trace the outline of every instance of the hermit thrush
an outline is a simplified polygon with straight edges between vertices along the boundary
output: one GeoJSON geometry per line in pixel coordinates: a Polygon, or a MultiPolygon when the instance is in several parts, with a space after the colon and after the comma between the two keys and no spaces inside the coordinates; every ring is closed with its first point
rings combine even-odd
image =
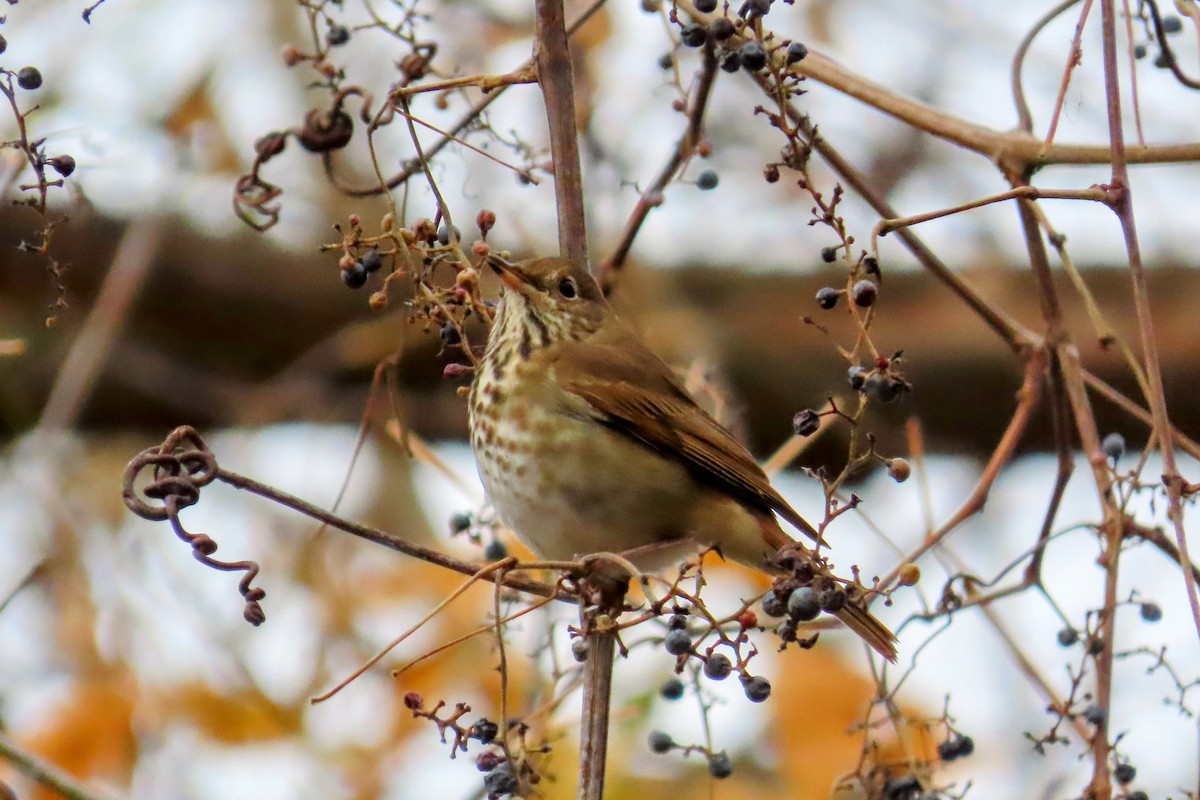
{"type": "MultiPolygon", "coordinates": [[[[511,264],[493,256],[488,262],[505,286],[484,355],[471,386],[469,404],[471,440],[482,482],[499,517],[540,557],[562,561],[600,552],[621,553],[644,571],[679,565],[688,554],[713,545],[724,556],[765,571],[779,571],[775,558],[784,547],[819,579],[831,578],[824,564],[780,529],[776,514],[814,540],[818,532],[780,496],[749,452],[691,398],[673,372],[616,318],[597,284],[584,267],[555,257],[511,264]]],[[[887,659],[896,659],[893,634],[854,598],[833,613],[887,659]]]]}

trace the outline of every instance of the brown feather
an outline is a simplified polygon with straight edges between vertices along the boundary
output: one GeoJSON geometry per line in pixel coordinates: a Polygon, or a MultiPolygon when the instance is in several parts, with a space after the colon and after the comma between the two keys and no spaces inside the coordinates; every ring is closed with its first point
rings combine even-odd
{"type": "Polygon", "coordinates": [[[818,532],[778,494],[755,459],[735,437],[695,403],[671,370],[628,331],[621,331],[620,342],[598,343],[591,341],[562,343],[555,367],[557,381],[562,388],[586,400],[602,421],[667,456],[680,459],[701,481],[731,495],[754,510],[773,511],[815,541],[818,532]]]}

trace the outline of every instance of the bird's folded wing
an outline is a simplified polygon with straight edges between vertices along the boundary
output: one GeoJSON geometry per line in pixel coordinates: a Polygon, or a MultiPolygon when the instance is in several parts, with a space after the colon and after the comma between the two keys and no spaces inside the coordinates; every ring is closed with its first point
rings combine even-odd
{"type": "Polygon", "coordinates": [[[778,494],[757,462],[732,434],[698,406],[671,371],[661,360],[639,343],[626,340],[620,347],[584,342],[563,343],[563,351],[554,368],[560,387],[585,400],[603,422],[665,455],[682,461],[700,480],[730,494],[751,507],[774,511],[815,541],[818,533],[778,494]]]}

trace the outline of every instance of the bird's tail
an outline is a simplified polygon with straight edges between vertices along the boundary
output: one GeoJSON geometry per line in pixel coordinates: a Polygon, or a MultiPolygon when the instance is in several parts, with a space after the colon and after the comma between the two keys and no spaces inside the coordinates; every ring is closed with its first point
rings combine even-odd
{"type": "MultiPolygon", "coordinates": [[[[893,664],[897,661],[896,637],[885,625],[872,615],[859,599],[850,599],[843,607],[833,614],[846,626],[853,631],[883,657],[893,664]]],[[[777,555],[784,551],[795,555],[814,568],[817,573],[828,574],[827,568],[822,565],[808,548],[794,540],[783,531],[773,517],[764,516],[759,519],[763,537],[770,553],[777,555]]],[[[766,570],[778,573],[782,571],[778,566],[768,566],[766,570]]]]}
{"type": "Polygon", "coordinates": [[[858,635],[877,652],[891,663],[896,663],[898,654],[895,644],[897,640],[894,634],[887,627],[864,608],[852,604],[848,604],[836,613],[837,618],[858,635]]]}

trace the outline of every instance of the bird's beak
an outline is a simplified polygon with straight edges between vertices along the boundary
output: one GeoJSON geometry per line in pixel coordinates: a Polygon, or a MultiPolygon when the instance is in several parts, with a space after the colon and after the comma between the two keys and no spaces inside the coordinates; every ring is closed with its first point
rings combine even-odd
{"type": "Polygon", "coordinates": [[[487,259],[488,264],[497,274],[506,287],[521,294],[528,294],[533,287],[529,275],[521,269],[519,265],[509,262],[494,254],[488,254],[487,259]]]}

